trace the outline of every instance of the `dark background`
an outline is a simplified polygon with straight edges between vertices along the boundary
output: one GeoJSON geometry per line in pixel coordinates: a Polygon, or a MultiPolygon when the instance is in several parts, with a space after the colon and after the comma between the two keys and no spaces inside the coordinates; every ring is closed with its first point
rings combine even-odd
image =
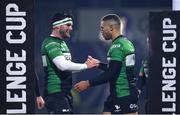
{"type": "MultiPolygon", "coordinates": [[[[42,41],[51,33],[51,18],[54,14],[63,10],[72,10],[74,17],[74,24],[73,29],[72,36],[67,42],[71,51],[73,60],[75,62],[79,62],[84,63],[88,55],[90,55],[103,61],[106,62],[106,56],[108,48],[109,48],[110,42],[105,42],[100,39],[99,31],[100,21],[101,17],[109,13],[115,13],[123,17],[127,20],[126,28],[124,29],[124,33],[127,38],[131,40],[134,44],[136,49],[136,61],[135,74],[138,78],[138,75],[142,59],[148,52],[147,47],[146,40],[148,36],[148,32],[149,24],[148,26],[149,18],[149,11],[171,11],[172,1],[170,0],[158,0],[154,1],[150,0],[106,0],[108,1],[100,0],[52,0],[36,0],[35,3],[35,69],[39,78],[39,82],[41,93],[43,92],[43,84],[44,82],[43,77],[44,75],[41,60],[41,54],[40,49],[42,41]]],[[[76,113],[101,113],[103,108],[103,103],[109,93],[108,90],[109,86],[106,84],[91,88],[79,94],[74,92],[75,97],[74,100],[74,108],[76,113]]],[[[89,78],[94,77],[102,71],[99,70],[91,69],[73,75],[73,84],[81,80],[85,80],[89,78]]],[[[141,107],[143,100],[143,95],[140,99],[140,112],[144,112],[143,106],[141,107]]],[[[37,113],[46,113],[45,109],[41,110],[37,110],[37,113]]]]}
{"type": "Polygon", "coordinates": [[[34,5],[34,1],[30,0],[28,0],[25,2],[20,1],[16,0],[1,0],[0,5],[0,36],[1,34],[0,43],[0,54],[1,52],[0,61],[0,114],[5,114],[9,112],[8,110],[13,109],[14,113],[16,108],[17,109],[21,110],[22,106],[23,103],[27,106],[20,112],[29,113],[34,113],[34,105],[35,105],[34,101],[32,101],[35,97],[33,91],[32,93],[32,89],[34,89],[34,62],[34,52],[34,19],[34,11],[33,13],[34,5]],[[8,16],[6,13],[8,8],[7,8],[9,4],[14,4],[18,7],[17,12],[26,12],[25,16],[20,15],[16,16],[12,15],[13,10],[15,12],[11,5],[11,15],[8,16]],[[17,40],[21,38],[20,33],[24,31],[25,37],[25,41],[21,43],[20,42],[16,43],[9,43],[7,39],[6,40],[8,31],[12,33],[11,39],[15,39],[17,40]],[[9,50],[10,52],[10,57],[22,57],[22,50],[26,51],[25,57],[26,55],[26,60],[20,60],[16,61],[8,60],[7,54],[6,51],[9,50]],[[23,77],[26,79],[24,82],[20,81],[20,83],[18,83],[12,80],[7,80],[12,77],[13,78],[19,77],[23,77]],[[7,91],[9,91],[11,98],[15,99],[19,98],[23,98],[23,101],[19,99],[15,102],[7,98],[7,91]],[[19,66],[19,68],[17,63],[23,63],[25,67],[26,68],[21,68],[24,66],[19,66]],[[25,21],[24,22],[25,27],[21,29],[20,28],[22,24],[21,21],[25,21]],[[19,88],[16,86],[20,86],[21,85],[19,84],[27,86],[24,88],[19,88]],[[8,70],[8,64],[12,64],[12,68],[10,65],[10,69],[9,73],[8,70]],[[13,18],[13,21],[8,21],[8,18],[13,18]],[[25,70],[25,72],[20,75],[21,70],[25,70]],[[22,93],[23,91],[26,96],[22,97],[22,93]],[[11,29],[6,27],[11,26],[11,29]],[[14,75],[10,71],[13,71],[14,75]],[[20,20],[16,21],[18,20],[16,19],[22,19],[20,20]],[[9,86],[13,86],[11,87],[9,89],[9,86]]]}
{"type": "Polygon", "coordinates": [[[152,114],[172,114],[173,112],[177,114],[180,113],[180,109],[179,103],[180,105],[180,99],[178,95],[180,94],[179,85],[180,78],[179,75],[179,69],[180,62],[178,58],[180,57],[179,51],[180,51],[178,44],[180,43],[180,38],[179,34],[180,30],[179,31],[180,24],[179,19],[180,21],[180,13],[179,11],[177,12],[152,12],[151,11],[149,20],[150,20],[149,32],[150,37],[149,35],[150,40],[149,41],[151,44],[150,48],[152,52],[150,53],[149,58],[149,67],[148,90],[148,94],[149,98],[148,99],[148,103],[149,113],[152,114]],[[176,44],[175,50],[172,52],[168,51],[164,51],[162,47],[164,43],[165,43],[169,44],[165,47],[168,48],[172,48],[172,44],[171,46],[172,41],[165,40],[164,37],[169,37],[174,35],[175,37],[174,41],[172,42],[176,44]],[[176,27],[175,29],[164,28],[164,26],[162,26],[163,20],[165,20],[165,18],[169,18],[170,19],[172,24],[177,26],[176,27]],[[171,75],[175,75],[175,77],[173,78],[168,78],[163,75],[163,71],[166,69],[170,69],[168,68],[172,68],[177,72],[174,74],[171,73],[171,75]],[[170,60],[172,61],[170,62],[174,62],[177,64],[173,67],[165,67],[163,63],[162,58],[164,58],[166,62],[165,63],[170,60]],[[164,30],[172,30],[176,32],[176,34],[167,34],[164,30]],[[172,87],[170,88],[164,87],[168,85],[164,82],[174,82],[174,84],[170,86],[172,87]],[[162,108],[175,108],[174,110],[172,109],[168,109],[171,111],[162,111],[162,108]],[[167,96],[168,98],[168,96],[175,99],[175,101],[168,101],[167,96]],[[176,59],[176,62],[172,60],[174,59],[172,58],[176,59]],[[173,87],[175,90],[171,91],[173,87]],[[174,104],[175,106],[172,105],[174,104]]]}

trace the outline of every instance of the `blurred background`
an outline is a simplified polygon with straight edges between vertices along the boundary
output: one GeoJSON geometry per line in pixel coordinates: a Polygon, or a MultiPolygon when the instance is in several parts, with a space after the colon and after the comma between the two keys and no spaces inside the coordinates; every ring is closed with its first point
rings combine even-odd
{"type": "MultiPolygon", "coordinates": [[[[71,38],[67,42],[69,47],[72,55],[72,60],[75,62],[79,62],[84,63],[88,55],[90,55],[106,63],[106,55],[111,42],[104,41],[100,35],[100,21],[101,17],[107,14],[112,13],[116,13],[126,21],[125,27],[123,32],[126,37],[133,42],[136,49],[136,60],[135,75],[138,77],[139,72],[142,60],[148,51],[146,40],[148,36],[148,16],[149,12],[154,11],[168,11],[172,9],[172,0],[105,0],[67,0],[36,0],[35,3],[35,65],[35,69],[39,78],[39,84],[41,93],[43,93],[44,77],[43,69],[41,59],[41,54],[40,50],[42,41],[51,33],[51,19],[54,14],[66,10],[72,10],[73,16],[74,16],[73,23],[73,30],[71,38]]],[[[103,108],[103,103],[108,95],[109,94],[108,90],[109,86],[106,84],[90,88],[84,92],[78,93],[73,90],[74,100],[74,113],[101,113],[103,108]]],[[[73,74],[73,84],[74,84],[81,80],[85,80],[90,78],[95,77],[103,71],[92,69],[90,70],[86,70],[82,72],[73,74]]],[[[143,102],[143,96],[139,99],[140,109],[140,113],[143,113],[143,106],[141,106],[141,102],[143,102]]],[[[36,110],[36,113],[47,113],[45,108],[42,110],[36,110]]]]}

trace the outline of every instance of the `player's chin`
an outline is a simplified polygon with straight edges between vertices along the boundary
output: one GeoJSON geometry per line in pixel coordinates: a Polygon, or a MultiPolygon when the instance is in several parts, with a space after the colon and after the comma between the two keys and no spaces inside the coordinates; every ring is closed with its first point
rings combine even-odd
{"type": "Polygon", "coordinates": [[[103,36],[105,40],[109,40],[110,39],[109,36],[108,36],[104,34],[103,35],[103,36]]]}
{"type": "Polygon", "coordinates": [[[105,37],[104,36],[105,40],[110,40],[110,38],[109,37],[105,37]]]}
{"type": "Polygon", "coordinates": [[[71,37],[70,34],[66,34],[66,38],[70,38],[71,37]]]}
{"type": "Polygon", "coordinates": [[[66,32],[66,35],[68,38],[71,37],[70,32],[66,32]]]}

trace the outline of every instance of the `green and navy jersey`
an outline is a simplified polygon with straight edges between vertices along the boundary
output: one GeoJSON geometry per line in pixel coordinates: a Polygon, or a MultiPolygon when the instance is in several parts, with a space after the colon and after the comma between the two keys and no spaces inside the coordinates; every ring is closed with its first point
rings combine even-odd
{"type": "Polygon", "coordinates": [[[145,75],[146,78],[148,78],[148,57],[147,56],[143,59],[142,64],[140,70],[140,74],[141,72],[144,76],[145,75]]]}
{"type": "Polygon", "coordinates": [[[122,97],[131,95],[131,91],[133,91],[134,92],[136,88],[135,81],[134,71],[135,61],[135,49],[133,45],[129,40],[122,36],[119,36],[119,37],[113,40],[110,48],[107,55],[107,60],[111,60],[120,61],[122,62],[122,66],[120,71],[118,77],[115,82],[110,82],[110,90],[111,94],[115,95],[117,97],[122,97]]]}
{"type": "Polygon", "coordinates": [[[56,66],[52,61],[55,57],[60,56],[64,56],[66,60],[71,60],[71,55],[69,49],[66,44],[65,41],[59,38],[53,37],[47,37],[43,42],[41,47],[42,57],[43,66],[45,70],[46,74],[45,81],[46,86],[46,90],[45,94],[49,94],[53,93],[62,92],[69,93],[71,89],[72,85],[72,79],[71,75],[72,73],[68,71],[63,71],[59,70],[56,66]]]}

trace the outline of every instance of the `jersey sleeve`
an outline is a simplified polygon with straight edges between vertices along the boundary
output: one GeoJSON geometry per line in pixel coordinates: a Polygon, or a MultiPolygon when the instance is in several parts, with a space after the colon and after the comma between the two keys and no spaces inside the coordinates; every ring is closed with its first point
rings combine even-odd
{"type": "Polygon", "coordinates": [[[52,60],[56,57],[58,56],[62,56],[63,54],[60,46],[59,43],[53,42],[51,42],[45,45],[45,49],[47,53],[51,60],[52,60]]]}
{"type": "Polygon", "coordinates": [[[98,85],[112,81],[115,81],[118,77],[120,73],[119,69],[120,70],[121,70],[122,64],[122,62],[118,61],[111,60],[109,66],[106,71],[102,73],[96,77],[93,78],[89,80],[90,86],[94,86],[98,85]]]}
{"type": "Polygon", "coordinates": [[[113,48],[111,49],[110,56],[110,60],[121,61],[123,61],[124,54],[122,49],[120,45],[119,47],[113,48]]]}

